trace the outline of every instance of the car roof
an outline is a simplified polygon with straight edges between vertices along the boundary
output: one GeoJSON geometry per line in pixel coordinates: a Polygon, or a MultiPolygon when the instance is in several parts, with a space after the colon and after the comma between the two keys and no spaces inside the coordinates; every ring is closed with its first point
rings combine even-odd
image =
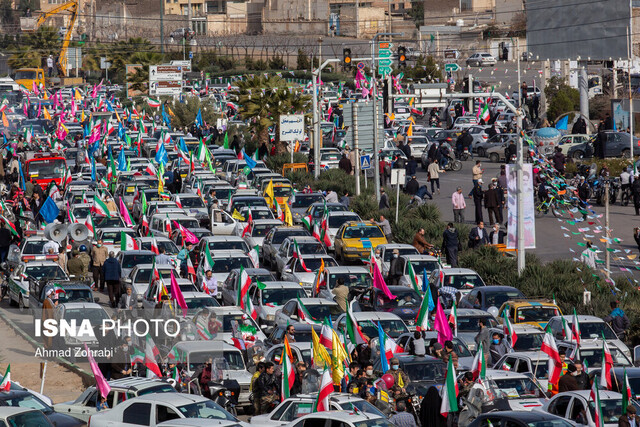
{"type": "Polygon", "coordinates": [[[492,412],[479,415],[477,419],[483,419],[497,417],[507,417],[516,419],[526,424],[536,421],[549,421],[554,420],[565,419],[549,413],[538,411],[499,411],[497,412],[492,412]]]}
{"type": "Polygon", "coordinates": [[[151,393],[126,400],[131,400],[135,402],[147,402],[171,404],[175,406],[180,406],[193,403],[198,403],[208,401],[209,399],[203,396],[193,394],[179,393],[151,393]]]}
{"type": "Polygon", "coordinates": [[[0,417],[4,418],[17,414],[27,412],[40,412],[39,410],[35,409],[28,408],[22,407],[4,406],[0,406],[0,417]]]}
{"type": "Polygon", "coordinates": [[[263,289],[277,289],[294,288],[301,289],[300,284],[296,282],[286,281],[264,281],[266,282],[261,282],[267,287],[263,289]]]}
{"type": "Polygon", "coordinates": [[[400,255],[400,258],[403,258],[410,261],[437,261],[439,260],[435,257],[430,255],[418,254],[410,254],[406,255],[400,255]]]}
{"type": "MultiPolygon", "coordinates": [[[[217,340],[207,340],[205,341],[182,341],[175,344],[175,347],[180,349],[182,351],[213,351],[217,352],[224,351],[239,351],[236,347],[223,341],[217,340]]],[[[217,309],[221,307],[209,307],[209,309],[217,309]]]]}
{"type": "Polygon", "coordinates": [[[400,317],[393,313],[385,312],[354,312],[353,315],[357,321],[372,320],[401,320],[400,317]]]}
{"type": "MultiPolygon", "coordinates": [[[[604,320],[596,316],[586,315],[578,315],[578,323],[589,322],[604,323],[604,320]]],[[[565,322],[572,323],[573,319],[573,315],[564,315],[562,316],[555,316],[549,319],[550,321],[553,320],[557,319],[564,318],[565,322]]]]}
{"type": "Polygon", "coordinates": [[[38,267],[60,265],[56,262],[51,260],[44,260],[40,261],[29,261],[29,262],[25,264],[25,268],[30,267],[38,267]]]}
{"type": "Polygon", "coordinates": [[[67,302],[63,304],[66,310],[67,309],[90,309],[94,310],[99,309],[104,310],[100,305],[96,303],[84,302],[67,302]]]}
{"type": "Polygon", "coordinates": [[[358,412],[334,411],[325,411],[321,412],[315,412],[308,414],[303,417],[296,419],[296,423],[302,420],[309,418],[317,418],[331,420],[337,420],[344,421],[347,415],[350,423],[356,424],[360,422],[376,419],[381,419],[381,417],[374,414],[358,412]]]}
{"type": "Polygon", "coordinates": [[[315,237],[311,236],[290,236],[284,238],[283,242],[284,244],[284,240],[296,241],[298,243],[316,243],[320,244],[320,243],[315,237]]]}
{"type": "MultiPolygon", "coordinates": [[[[569,391],[557,394],[556,396],[567,395],[576,395],[581,397],[588,401],[590,400],[590,396],[591,390],[576,390],[574,391],[569,391]]],[[[604,389],[600,389],[599,392],[600,398],[613,399],[620,399],[623,397],[620,393],[604,389]]]]}
{"type": "Polygon", "coordinates": [[[124,251],[120,251],[119,254],[126,255],[155,255],[155,253],[149,250],[126,250],[124,251]]]}
{"type": "MultiPolygon", "coordinates": [[[[458,317],[463,317],[482,316],[493,317],[491,314],[486,311],[478,309],[460,308],[458,308],[456,313],[458,317]]],[[[446,308],[445,313],[450,312],[450,310],[446,308]]]]}
{"type": "Polygon", "coordinates": [[[340,274],[341,273],[367,273],[370,271],[366,268],[361,266],[342,266],[338,265],[336,266],[326,266],[324,270],[328,273],[340,274]]]}
{"type": "Polygon", "coordinates": [[[479,276],[477,272],[471,269],[465,268],[443,268],[439,270],[442,271],[447,275],[455,275],[470,274],[474,274],[479,276]]]}

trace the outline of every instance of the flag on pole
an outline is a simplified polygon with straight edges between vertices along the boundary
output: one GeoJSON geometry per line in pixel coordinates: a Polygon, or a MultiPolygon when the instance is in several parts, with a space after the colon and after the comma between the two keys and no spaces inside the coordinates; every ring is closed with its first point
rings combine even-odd
{"type": "Polygon", "coordinates": [[[379,347],[381,365],[381,369],[384,375],[389,369],[389,364],[388,359],[386,353],[386,335],[379,322],[376,329],[378,329],[379,347]]]}
{"type": "Polygon", "coordinates": [[[482,341],[480,343],[472,364],[472,372],[474,380],[478,379],[484,379],[486,374],[486,360],[484,356],[483,347],[482,341]]]}
{"type": "Polygon", "coordinates": [[[420,328],[421,331],[425,331],[430,329],[429,318],[429,300],[430,294],[425,294],[421,303],[418,314],[417,314],[415,322],[416,324],[416,328],[420,328]]]}
{"type": "Polygon", "coordinates": [[[11,385],[10,364],[9,364],[5,373],[2,381],[0,384],[0,391],[6,391],[6,392],[10,391],[11,385]]]}
{"type": "Polygon", "coordinates": [[[613,390],[613,384],[612,375],[613,367],[614,363],[612,355],[606,341],[603,336],[602,360],[601,371],[601,377],[600,381],[602,386],[606,386],[607,390],[613,390]]]}
{"type": "Polygon", "coordinates": [[[562,330],[564,339],[569,340],[573,339],[572,338],[572,329],[568,324],[565,319],[564,316],[561,316],[562,324],[562,330]]]}
{"type": "Polygon", "coordinates": [[[181,290],[174,275],[173,268],[170,273],[171,275],[171,297],[177,302],[178,306],[182,308],[183,313],[183,317],[186,317],[187,312],[188,308],[181,290]]]}
{"type": "Polygon", "coordinates": [[[628,377],[626,372],[626,368],[624,368],[623,373],[622,396],[623,396],[622,403],[622,414],[625,414],[627,407],[631,405],[632,403],[633,396],[628,377]]]}
{"type": "Polygon", "coordinates": [[[123,251],[135,250],[139,250],[140,248],[136,240],[131,236],[123,231],[121,231],[121,241],[120,250],[123,251]]]}
{"type": "Polygon", "coordinates": [[[448,321],[450,325],[453,325],[453,335],[457,337],[457,306],[455,301],[454,299],[453,303],[449,316],[448,321]]]}
{"type": "Polygon", "coordinates": [[[84,345],[85,349],[92,372],[96,381],[96,385],[102,397],[107,398],[111,390],[110,386],[106,380],[93,357],[92,353],[89,350],[86,343],[84,345]]]}
{"type": "Polygon", "coordinates": [[[591,389],[590,398],[593,403],[594,409],[594,421],[595,427],[604,427],[602,409],[600,399],[598,381],[597,375],[593,380],[593,384],[591,389]]]}
{"type": "Polygon", "coordinates": [[[572,334],[578,346],[579,346],[581,341],[580,338],[580,328],[578,318],[576,311],[574,306],[574,310],[572,322],[572,334]]]}
{"type": "Polygon", "coordinates": [[[156,361],[156,357],[160,354],[158,349],[150,336],[147,336],[145,346],[145,356],[144,363],[147,369],[149,370],[158,377],[162,377],[161,371],[156,361]]]}
{"type": "Polygon", "coordinates": [[[95,213],[97,215],[109,218],[111,218],[110,212],[106,204],[96,195],[94,195],[93,202],[93,204],[90,210],[91,213],[95,213]]]}
{"type": "Polygon", "coordinates": [[[512,348],[514,347],[517,340],[517,334],[514,329],[507,315],[507,310],[503,310],[503,317],[504,321],[503,326],[505,335],[509,336],[511,340],[511,344],[512,348]]]}
{"type": "Polygon", "coordinates": [[[334,390],[332,377],[331,373],[329,369],[325,368],[323,372],[320,384],[319,392],[314,407],[314,412],[320,412],[327,411],[331,410],[330,405],[329,398],[331,394],[334,390]]]}
{"type": "Polygon", "coordinates": [[[415,291],[419,294],[421,294],[421,291],[417,276],[410,261],[407,261],[407,269],[411,284],[411,285],[415,291]]]}
{"type": "Polygon", "coordinates": [[[440,412],[443,417],[447,417],[449,413],[454,413],[458,411],[457,399],[458,395],[458,388],[455,369],[453,365],[453,358],[449,358],[445,383],[441,390],[442,404],[441,402],[440,412]]]}
{"type": "Polygon", "coordinates": [[[254,268],[259,268],[259,245],[255,245],[247,254],[252,261],[254,268]]]}
{"type": "Polygon", "coordinates": [[[282,368],[281,391],[281,400],[283,401],[290,397],[290,393],[295,381],[295,374],[293,368],[292,362],[289,357],[286,353],[283,347],[283,353],[281,358],[282,362],[282,368]]]}
{"type": "Polygon", "coordinates": [[[435,303],[436,305],[436,312],[434,324],[435,329],[438,333],[437,337],[440,344],[444,347],[445,342],[453,339],[451,329],[444,313],[444,311],[440,302],[438,298],[435,303]]]}
{"type": "Polygon", "coordinates": [[[550,331],[547,331],[544,335],[543,342],[541,347],[541,351],[545,353],[549,356],[549,382],[549,389],[551,389],[552,385],[557,384],[558,381],[561,375],[563,361],[561,359],[554,339],[550,331]]]}

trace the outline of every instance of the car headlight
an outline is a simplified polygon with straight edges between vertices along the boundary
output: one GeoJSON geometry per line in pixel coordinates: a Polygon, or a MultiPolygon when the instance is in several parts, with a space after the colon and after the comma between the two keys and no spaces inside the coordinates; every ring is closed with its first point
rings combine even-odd
{"type": "Polygon", "coordinates": [[[267,321],[274,321],[275,319],[275,315],[267,315],[266,318],[267,321]]]}
{"type": "Polygon", "coordinates": [[[225,397],[229,398],[229,396],[230,398],[232,394],[231,391],[227,390],[224,393],[225,397]]]}

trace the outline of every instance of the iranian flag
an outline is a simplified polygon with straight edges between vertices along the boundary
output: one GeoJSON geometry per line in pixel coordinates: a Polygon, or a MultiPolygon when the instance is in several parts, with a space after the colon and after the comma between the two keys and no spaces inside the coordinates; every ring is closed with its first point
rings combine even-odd
{"type": "Polygon", "coordinates": [[[247,273],[244,269],[244,267],[241,267],[240,275],[240,279],[238,287],[238,303],[242,309],[245,309],[245,297],[248,293],[249,288],[251,284],[251,279],[247,273]]]}
{"type": "Polygon", "coordinates": [[[247,224],[243,230],[241,237],[242,235],[243,239],[246,235],[251,233],[251,231],[253,224],[251,211],[249,211],[249,216],[247,224]]]}
{"type": "Polygon", "coordinates": [[[214,264],[214,263],[210,249],[208,244],[206,244],[205,247],[203,261],[203,272],[205,272],[212,269],[214,264]]]}
{"type": "Polygon", "coordinates": [[[317,399],[315,403],[315,412],[319,412],[328,411],[331,409],[330,406],[329,398],[331,394],[334,390],[332,376],[330,371],[325,368],[322,375],[319,391],[317,399]]]}
{"type": "Polygon", "coordinates": [[[72,181],[72,177],[71,172],[69,168],[65,168],[64,185],[66,188],[72,181]]]}
{"type": "Polygon", "coordinates": [[[288,355],[286,355],[283,348],[282,362],[281,397],[282,401],[290,397],[291,388],[293,387],[295,379],[295,374],[292,363],[288,355]]]}
{"type": "Polygon", "coordinates": [[[549,385],[557,384],[561,374],[563,361],[561,360],[555,341],[553,337],[548,330],[544,335],[543,342],[541,347],[541,351],[545,353],[549,356],[549,385]]]}
{"type": "Polygon", "coordinates": [[[162,374],[158,365],[155,358],[159,356],[159,351],[153,341],[151,337],[147,336],[146,339],[145,352],[145,356],[144,363],[147,369],[149,370],[158,377],[162,377],[162,374]]]}
{"type": "Polygon", "coordinates": [[[404,351],[402,347],[399,345],[385,332],[385,354],[387,358],[387,360],[391,360],[394,356],[396,353],[400,353],[404,351]]]}
{"type": "Polygon", "coordinates": [[[326,317],[321,330],[320,339],[320,344],[324,347],[330,352],[333,348],[333,335],[331,326],[328,323],[326,317]]]}
{"type": "Polygon", "coordinates": [[[187,263],[187,273],[190,277],[191,275],[191,279],[195,284],[196,276],[196,272],[193,264],[189,256],[188,255],[186,259],[187,263]]]}
{"type": "Polygon", "coordinates": [[[479,343],[478,349],[473,361],[472,366],[472,372],[474,380],[478,379],[484,379],[486,374],[486,361],[484,355],[482,342],[479,343]]]}
{"type": "Polygon", "coordinates": [[[353,313],[353,304],[354,300],[352,300],[351,303],[347,303],[346,324],[347,333],[351,343],[355,346],[366,342],[359,328],[356,320],[353,313]]]}
{"type": "Polygon", "coordinates": [[[323,218],[321,225],[321,233],[322,241],[327,248],[331,246],[332,244],[329,234],[329,230],[327,218],[323,218]]]}
{"type": "Polygon", "coordinates": [[[411,285],[415,291],[419,294],[421,294],[421,286],[418,281],[418,278],[410,261],[407,262],[408,265],[408,269],[407,267],[409,277],[410,279],[411,285]]]}
{"type": "Polygon", "coordinates": [[[159,250],[157,240],[152,235],[151,245],[150,249],[154,254],[159,255],[159,250]]]}
{"type": "Polygon", "coordinates": [[[135,348],[134,347],[132,353],[131,358],[131,362],[132,366],[138,363],[144,363],[145,359],[145,353],[135,348]]]}
{"type": "Polygon", "coordinates": [[[324,261],[322,258],[320,267],[317,272],[315,281],[316,285],[315,289],[316,295],[319,294],[321,289],[326,288],[326,278],[324,261]]]}
{"type": "Polygon", "coordinates": [[[247,254],[252,261],[254,268],[259,268],[259,245],[255,245],[247,254]]]}
{"type": "Polygon", "coordinates": [[[568,324],[564,316],[561,316],[562,326],[562,330],[564,339],[569,340],[573,339],[572,338],[572,330],[570,326],[568,324]]]}
{"type": "Polygon", "coordinates": [[[623,399],[622,400],[622,413],[625,414],[627,407],[631,405],[633,396],[628,377],[626,372],[626,368],[624,368],[623,374],[622,395],[623,399]]]}
{"type": "Polygon", "coordinates": [[[10,391],[11,385],[10,364],[9,364],[5,373],[2,381],[0,384],[0,391],[6,391],[6,392],[10,391]]]}
{"type": "Polygon", "coordinates": [[[245,311],[253,320],[257,320],[258,316],[258,314],[256,309],[252,302],[251,297],[249,293],[247,293],[245,297],[245,311]]]}
{"type": "Polygon", "coordinates": [[[14,236],[18,236],[19,235],[17,231],[17,229],[14,223],[13,223],[5,217],[1,215],[0,216],[0,217],[5,224],[9,227],[9,229],[14,236]]]}
{"type": "Polygon", "coordinates": [[[284,223],[285,221],[285,216],[278,202],[274,200],[274,202],[276,206],[276,218],[280,220],[284,223]]]}
{"type": "Polygon", "coordinates": [[[93,204],[90,210],[91,213],[95,213],[97,215],[109,218],[111,218],[110,212],[106,204],[96,195],[94,195],[93,204]]]}
{"type": "Polygon", "coordinates": [[[120,250],[122,251],[135,250],[139,250],[140,248],[136,240],[131,236],[123,231],[121,231],[121,245],[120,250]]]}
{"type": "Polygon", "coordinates": [[[455,369],[453,365],[453,358],[449,358],[445,383],[441,390],[441,395],[442,401],[440,409],[441,415],[446,418],[450,412],[454,413],[458,411],[457,399],[458,393],[458,389],[455,369]]]}
{"type": "Polygon", "coordinates": [[[322,239],[321,235],[320,228],[317,222],[314,222],[313,228],[312,231],[312,236],[317,239],[320,243],[322,243],[322,239]]]}
{"type": "Polygon", "coordinates": [[[144,232],[145,236],[148,235],[149,231],[149,224],[145,214],[142,215],[141,224],[141,230],[144,232]]]}
{"type": "Polygon", "coordinates": [[[429,318],[429,294],[425,293],[417,316],[415,321],[416,323],[416,327],[420,329],[421,331],[425,331],[430,329],[429,318]]]}
{"type": "Polygon", "coordinates": [[[608,390],[613,390],[612,372],[614,363],[611,352],[603,335],[602,363],[601,368],[601,377],[600,381],[603,386],[606,385],[608,390]]]}
{"type": "Polygon", "coordinates": [[[297,258],[299,261],[301,266],[305,272],[311,272],[311,270],[307,268],[302,257],[298,244],[296,239],[294,239],[294,247],[292,255],[293,258],[297,258]]]}
{"type": "Polygon", "coordinates": [[[89,215],[84,223],[88,230],[91,236],[95,235],[95,226],[92,218],[91,215],[89,215]]]}
{"type": "Polygon", "coordinates": [[[301,221],[303,224],[307,229],[311,229],[312,220],[312,216],[310,215],[306,215],[308,216],[304,216],[301,221]]]}
{"type": "Polygon", "coordinates": [[[573,316],[571,328],[572,328],[572,334],[578,346],[580,345],[580,328],[576,311],[574,306],[574,311],[573,316]]]}
{"type": "Polygon", "coordinates": [[[594,412],[594,421],[595,427],[604,427],[603,419],[602,408],[600,400],[598,382],[598,378],[594,377],[590,395],[590,399],[594,404],[595,411],[594,412]]]}
{"type": "Polygon", "coordinates": [[[320,324],[320,322],[316,321],[310,314],[300,299],[299,295],[297,298],[297,311],[298,319],[300,322],[304,322],[308,324],[320,324]]]}
{"type": "Polygon", "coordinates": [[[453,326],[453,330],[454,336],[457,336],[457,306],[455,300],[454,301],[452,307],[449,314],[448,323],[453,326]]]}
{"type": "MultiPolygon", "coordinates": [[[[514,329],[513,330],[513,325],[511,324],[507,315],[507,311],[506,309],[503,313],[503,318],[504,320],[503,325],[504,333],[509,336],[511,340],[511,344],[512,348],[514,347],[517,340],[517,335],[514,329]]],[[[555,342],[554,340],[554,344],[555,346],[555,342]]]]}
{"type": "Polygon", "coordinates": [[[479,119],[484,121],[486,123],[489,121],[490,117],[489,109],[488,107],[488,103],[485,103],[483,108],[479,114],[479,119]]]}
{"type": "Polygon", "coordinates": [[[161,104],[160,100],[152,98],[148,98],[147,101],[148,105],[152,108],[158,108],[162,105],[161,104]]]}

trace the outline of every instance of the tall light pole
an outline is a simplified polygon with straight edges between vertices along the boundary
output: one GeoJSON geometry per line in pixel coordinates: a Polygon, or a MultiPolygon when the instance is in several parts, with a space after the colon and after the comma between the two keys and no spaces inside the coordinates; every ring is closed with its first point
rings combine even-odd
{"type": "Polygon", "coordinates": [[[377,202],[380,202],[380,175],[379,166],[378,143],[378,120],[376,86],[376,66],[375,47],[378,37],[383,36],[403,36],[404,33],[389,33],[378,33],[371,39],[371,57],[372,85],[371,92],[373,103],[373,126],[374,132],[373,151],[374,157],[373,161],[375,193],[377,202]]]}
{"type": "Polygon", "coordinates": [[[319,178],[320,172],[320,164],[319,160],[320,156],[320,117],[318,105],[318,86],[317,81],[321,71],[324,67],[330,63],[335,63],[341,61],[338,59],[328,59],[321,64],[320,63],[319,67],[312,72],[312,88],[313,92],[312,97],[312,109],[313,107],[312,116],[313,139],[314,161],[314,175],[316,179],[319,178]]]}
{"type": "Polygon", "coordinates": [[[164,1],[166,0],[160,0],[160,36],[161,50],[161,54],[164,54],[164,21],[163,23],[164,15],[164,1]]]}

